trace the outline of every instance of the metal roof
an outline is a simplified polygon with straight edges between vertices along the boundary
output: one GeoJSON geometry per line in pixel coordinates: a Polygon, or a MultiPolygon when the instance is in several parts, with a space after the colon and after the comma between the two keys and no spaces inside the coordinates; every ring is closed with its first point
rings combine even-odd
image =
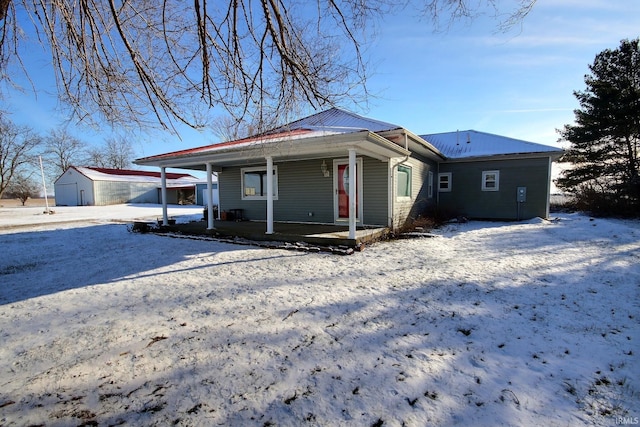
{"type": "Polygon", "coordinates": [[[135,163],[142,164],[154,164],[171,160],[194,158],[203,156],[218,155],[231,152],[239,152],[248,153],[248,149],[284,142],[296,143],[303,146],[316,138],[323,137],[328,138],[339,135],[354,134],[360,132],[380,132],[401,129],[400,126],[365,117],[337,108],[332,108],[313,115],[303,118],[268,132],[241,139],[151,156],[136,160],[135,163]]]}
{"type": "MultiPolygon", "coordinates": [[[[267,132],[242,139],[151,156],[135,160],[136,164],[178,166],[192,169],[194,165],[203,166],[202,159],[215,160],[218,166],[229,165],[233,157],[251,156],[253,151],[264,157],[265,152],[259,152],[260,147],[269,148],[272,155],[295,159],[296,153],[310,155],[309,149],[327,150],[329,141],[337,142],[351,134],[357,140],[356,134],[360,132],[382,135],[389,144],[400,147],[391,151],[397,151],[405,145],[392,135],[398,130],[411,134],[401,126],[365,117],[337,108],[331,108],[267,132]],[[325,143],[319,142],[326,139],[325,143]]],[[[425,147],[427,156],[430,152],[446,160],[454,160],[505,155],[523,156],[529,154],[559,156],[564,151],[558,148],[472,130],[414,136],[415,141],[425,147]]]]}
{"type": "Polygon", "coordinates": [[[472,130],[450,132],[434,134],[419,135],[424,139],[432,144],[450,160],[505,155],[511,155],[534,154],[546,153],[550,155],[559,155],[564,151],[560,148],[544,145],[498,135],[472,130]]]}
{"type": "Polygon", "coordinates": [[[333,135],[340,132],[320,131],[314,131],[303,129],[298,129],[294,131],[283,131],[279,133],[274,133],[249,137],[237,140],[229,141],[172,152],[155,155],[136,160],[135,162],[153,160],[161,160],[167,158],[176,158],[212,154],[219,152],[225,152],[249,148],[261,144],[274,143],[323,136],[333,135]]]}
{"type": "Polygon", "coordinates": [[[346,133],[367,130],[374,132],[381,132],[401,128],[401,126],[369,118],[364,117],[354,113],[334,107],[329,109],[295,121],[277,129],[273,132],[281,132],[284,130],[305,129],[312,130],[325,130],[340,133],[346,133]]]}
{"type": "MultiPolygon", "coordinates": [[[[150,183],[159,184],[161,180],[161,173],[153,171],[113,169],[89,167],[79,167],[73,166],[69,169],[74,169],[81,174],[93,181],[111,181],[145,183],[150,183]]],[[[196,183],[202,181],[192,175],[179,173],[171,173],[167,172],[166,175],[168,185],[171,186],[181,185],[192,186],[196,183]]]]}

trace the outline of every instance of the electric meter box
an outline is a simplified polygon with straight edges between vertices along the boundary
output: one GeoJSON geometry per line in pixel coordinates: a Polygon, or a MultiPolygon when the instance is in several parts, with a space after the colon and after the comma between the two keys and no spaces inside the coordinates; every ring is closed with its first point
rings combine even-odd
{"type": "Polygon", "coordinates": [[[526,202],[526,198],[527,188],[525,187],[518,187],[517,190],[517,202],[520,203],[526,202]]]}

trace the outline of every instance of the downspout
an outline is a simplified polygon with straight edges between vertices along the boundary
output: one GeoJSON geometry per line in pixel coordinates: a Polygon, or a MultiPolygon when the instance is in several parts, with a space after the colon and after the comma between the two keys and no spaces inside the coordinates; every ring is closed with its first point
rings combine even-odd
{"type": "MultiPolygon", "coordinates": [[[[391,167],[390,182],[390,193],[389,191],[390,198],[389,207],[390,205],[389,224],[388,225],[393,229],[395,229],[394,218],[395,210],[396,192],[395,179],[394,181],[395,173],[395,169],[400,165],[405,163],[410,159],[410,155],[406,155],[403,159],[398,162],[391,167]]],[[[406,132],[403,132],[404,138],[404,147],[406,151],[409,151],[408,146],[408,136],[406,132]]]]}
{"type": "Polygon", "coordinates": [[[438,161],[437,164],[436,176],[434,180],[434,190],[436,193],[436,206],[439,210],[440,203],[439,196],[440,196],[439,185],[440,165],[440,161],[438,161]]]}

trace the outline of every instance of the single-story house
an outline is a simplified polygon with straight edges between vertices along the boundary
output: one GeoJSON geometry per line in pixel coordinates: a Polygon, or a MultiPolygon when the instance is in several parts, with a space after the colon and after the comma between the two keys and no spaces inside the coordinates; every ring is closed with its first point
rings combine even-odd
{"type": "MultiPolygon", "coordinates": [[[[357,226],[400,228],[414,218],[436,209],[471,218],[512,220],[548,216],[549,208],[551,163],[560,157],[562,149],[475,131],[466,131],[420,136],[401,126],[364,117],[335,107],[293,122],[269,132],[242,139],[142,158],[135,161],[139,165],[159,167],[163,172],[167,167],[207,171],[208,181],[215,171],[218,177],[220,210],[242,210],[242,216],[251,220],[266,221],[266,234],[273,233],[274,222],[307,222],[349,225],[349,237],[353,238],[357,226]]],[[[211,216],[208,220],[208,228],[216,227],[211,216]]]]}
{"type": "Polygon", "coordinates": [[[196,194],[196,185],[202,181],[188,174],[180,173],[165,173],[166,200],[162,198],[163,179],[161,172],[152,171],[116,169],[70,166],[54,183],[56,206],[77,206],[94,205],[98,206],[127,203],[160,203],[165,202],[169,204],[194,203],[196,194]]]}

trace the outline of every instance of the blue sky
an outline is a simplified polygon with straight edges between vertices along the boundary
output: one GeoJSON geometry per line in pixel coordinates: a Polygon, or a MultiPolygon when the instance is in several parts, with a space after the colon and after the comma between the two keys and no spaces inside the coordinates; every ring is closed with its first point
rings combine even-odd
{"type": "MultiPolygon", "coordinates": [[[[348,109],[363,115],[403,126],[418,134],[473,129],[550,145],[559,146],[556,129],[573,122],[573,111],[578,105],[572,91],[584,89],[584,76],[597,53],[607,48],[616,49],[622,39],[640,36],[640,0],[539,0],[530,15],[518,26],[506,33],[496,31],[498,20],[488,13],[469,22],[458,22],[445,32],[434,32],[431,23],[417,16],[414,10],[408,9],[397,15],[386,17],[377,24],[378,36],[367,49],[370,76],[367,89],[374,95],[367,105],[343,105],[348,109]]],[[[27,89],[25,93],[10,92],[4,101],[15,122],[28,124],[43,133],[65,122],[65,117],[56,106],[54,82],[45,59],[34,52],[26,59],[30,68],[36,72],[32,77],[40,90],[36,96],[27,89]]],[[[214,136],[183,128],[180,138],[156,131],[139,137],[134,146],[139,157],[218,142],[214,136]]],[[[88,142],[98,144],[111,135],[111,130],[71,126],[73,133],[88,142]]]]}
{"type": "Polygon", "coordinates": [[[596,54],[605,49],[618,47],[622,39],[640,37],[640,0],[539,0],[529,16],[518,27],[507,33],[496,33],[496,19],[486,16],[467,24],[458,24],[445,33],[433,34],[426,23],[396,23],[385,27],[376,54],[380,56],[377,74],[370,81],[373,91],[381,91],[381,98],[373,101],[368,115],[398,124],[418,133],[431,133],[473,129],[551,145],[558,145],[556,129],[573,122],[573,110],[579,106],[572,91],[584,89],[584,77],[596,54]],[[388,60],[383,59],[386,53],[392,53],[388,60]]]}

